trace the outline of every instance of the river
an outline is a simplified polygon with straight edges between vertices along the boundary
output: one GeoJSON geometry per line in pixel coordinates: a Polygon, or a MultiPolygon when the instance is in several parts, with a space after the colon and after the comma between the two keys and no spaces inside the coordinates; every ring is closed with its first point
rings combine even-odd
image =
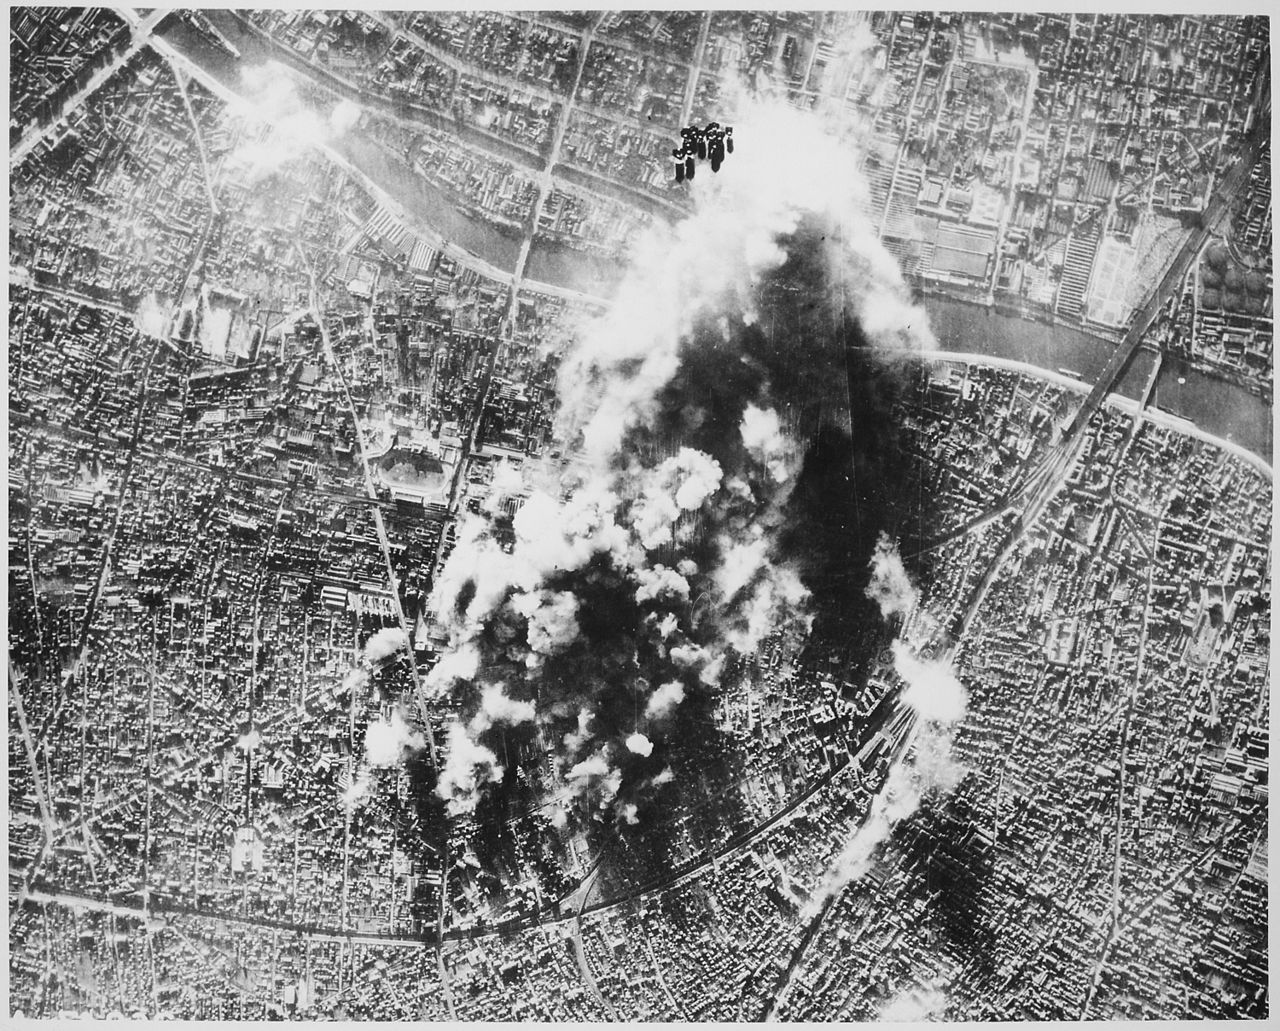
{"type": "MultiPolygon", "coordinates": [[[[973,303],[932,295],[923,302],[940,349],[1018,360],[1047,370],[1074,373],[1086,383],[1094,383],[1116,346],[1112,341],[1069,326],[1053,325],[995,312],[973,303]]],[[[1230,440],[1272,462],[1272,408],[1265,400],[1226,380],[1188,366],[1184,361],[1166,358],[1161,366],[1152,403],[1162,410],[1195,423],[1204,432],[1230,440]]],[[[1135,356],[1115,392],[1130,398],[1140,398],[1154,366],[1155,354],[1142,349],[1135,356]]]]}
{"type": "MultiPolygon", "coordinates": [[[[1049,324],[1005,314],[965,301],[929,294],[923,302],[940,349],[1007,358],[1050,370],[1074,373],[1085,383],[1094,383],[1116,346],[1112,341],[1070,326],[1049,324]]],[[[462,213],[446,193],[412,171],[407,162],[370,139],[349,135],[329,144],[412,213],[451,242],[499,269],[513,269],[521,243],[512,230],[501,231],[491,223],[462,213]]],[[[1171,359],[1163,362],[1152,402],[1163,410],[1195,423],[1204,432],[1228,439],[1272,461],[1272,408],[1266,401],[1235,384],[1171,359]]],[[[541,282],[607,298],[624,270],[624,263],[540,240],[530,249],[525,278],[534,287],[541,282]]],[[[175,19],[163,31],[164,37],[233,89],[239,89],[237,62],[175,19]]],[[[224,16],[217,20],[250,64],[276,58],[268,45],[224,16]]],[[[1156,357],[1153,352],[1139,351],[1116,389],[1126,397],[1139,398],[1148,380],[1156,357]]]]}

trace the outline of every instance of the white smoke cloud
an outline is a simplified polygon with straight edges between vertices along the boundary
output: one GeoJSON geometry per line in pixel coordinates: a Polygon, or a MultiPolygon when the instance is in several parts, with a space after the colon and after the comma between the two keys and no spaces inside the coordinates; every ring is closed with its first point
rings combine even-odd
{"type": "Polygon", "coordinates": [[[744,445],[751,453],[763,461],[771,451],[780,449],[782,442],[780,419],[774,409],[763,409],[749,402],[743,413],[740,430],[744,445]]]}
{"type": "Polygon", "coordinates": [[[341,791],[339,796],[341,804],[348,810],[354,809],[363,803],[369,793],[371,786],[371,778],[367,769],[361,769],[345,788],[341,791]]]}
{"type": "Polygon", "coordinates": [[[861,878],[870,867],[874,851],[888,836],[893,825],[899,819],[913,812],[918,805],[920,795],[909,770],[900,762],[892,768],[886,782],[871,801],[869,811],[864,821],[834,860],[821,883],[811,896],[806,908],[805,919],[815,915],[826,901],[839,893],[849,884],[861,878]]]}
{"type": "Polygon", "coordinates": [[[299,94],[295,80],[284,65],[273,60],[261,64],[242,67],[238,92],[241,99],[229,105],[229,113],[253,126],[263,127],[259,132],[246,135],[228,158],[228,162],[242,166],[242,174],[251,182],[270,173],[314,148],[336,140],[353,128],[360,116],[360,107],[348,100],[341,100],[326,118],[299,94]]]}
{"type": "Polygon", "coordinates": [[[172,313],[167,298],[160,298],[155,291],[151,291],[142,298],[134,315],[135,323],[139,332],[153,337],[162,338],[167,336],[172,319],[172,313]]]}
{"type": "Polygon", "coordinates": [[[647,757],[652,754],[654,748],[653,744],[643,733],[635,732],[628,736],[625,743],[628,750],[643,757],[647,757]]]}
{"type": "Polygon", "coordinates": [[[705,685],[713,687],[718,686],[720,677],[727,657],[721,653],[699,671],[699,681],[705,685]]]}
{"type": "Polygon", "coordinates": [[[663,784],[668,783],[674,780],[675,776],[670,767],[665,767],[662,771],[651,779],[650,783],[654,786],[659,786],[663,784]]]}
{"type": "Polygon", "coordinates": [[[752,653],[768,635],[780,627],[787,616],[794,614],[810,595],[792,564],[780,564],[762,567],[765,574],[756,584],[745,604],[741,605],[734,625],[728,630],[728,640],[740,654],[752,653]]]}
{"type": "Polygon", "coordinates": [[[824,217],[838,228],[829,250],[848,286],[845,292],[873,343],[892,346],[930,343],[924,313],[911,305],[896,260],[880,245],[876,228],[863,211],[868,191],[853,149],[827,132],[820,118],[778,102],[742,103],[735,119],[735,137],[744,141],[733,154],[733,175],[698,177],[689,187],[696,212],[674,226],[657,225],[634,242],[629,274],[619,286],[609,312],[586,331],[584,342],[561,367],[560,390],[565,420],[584,431],[586,458],[605,469],[629,428],[653,415],[657,394],[680,369],[679,344],[699,316],[709,314],[756,316],[751,289],[762,275],[780,266],[787,257],[777,240],[793,232],[808,213],[824,217]]]}
{"type": "Polygon", "coordinates": [[[654,469],[640,475],[642,486],[640,496],[632,506],[630,514],[633,527],[645,549],[653,550],[673,540],[672,525],[682,513],[695,510],[719,488],[723,473],[718,462],[701,451],[685,447],[675,456],[666,459],[654,469]]]}
{"type": "Polygon", "coordinates": [[[815,915],[825,902],[862,877],[871,866],[874,849],[888,838],[894,825],[917,810],[924,795],[931,791],[949,793],[961,782],[965,770],[951,758],[951,731],[926,722],[912,730],[913,740],[904,759],[893,764],[882,788],[872,799],[865,819],[829,867],[822,881],[811,897],[806,909],[808,916],[815,915]]]}
{"type": "Polygon", "coordinates": [[[710,661],[711,656],[707,649],[699,645],[693,644],[683,644],[672,647],[670,651],[670,657],[675,664],[683,668],[697,668],[710,661]]]}
{"type": "Polygon", "coordinates": [[[599,784],[597,789],[600,797],[600,808],[606,808],[611,801],[615,798],[621,786],[622,776],[622,771],[613,767],[599,784]]]}
{"type": "Polygon", "coordinates": [[[744,410],[740,427],[743,444],[752,457],[766,468],[774,481],[780,483],[789,479],[796,470],[795,448],[789,443],[782,430],[780,418],[775,410],[749,403],[744,410]]]}
{"type": "MultiPolygon", "coordinates": [[[[684,629],[677,612],[653,613],[642,628],[659,650],[670,641],[669,659],[681,670],[696,670],[703,683],[717,684],[725,664],[725,645],[750,653],[774,630],[803,623],[808,596],[797,570],[775,547],[780,503],[797,459],[778,410],[755,404],[741,409],[741,444],[777,485],[773,490],[748,471],[734,470],[729,490],[723,464],[742,452],[718,456],[686,447],[658,462],[650,449],[629,453],[624,444],[631,429],[657,426],[664,391],[679,374],[694,327],[719,324],[728,341],[737,323],[757,321],[757,287],[787,260],[784,239],[813,217],[827,228],[826,256],[840,291],[874,346],[902,348],[930,343],[923,313],[912,306],[898,269],[862,210],[867,196],[855,151],[827,131],[819,117],[779,104],[742,101],[734,127],[741,140],[730,176],[702,176],[689,185],[695,213],[673,226],[657,225],[634,244],[630,268],[605,315],[586,324],[558,365],[556,438],[575,447],[572,463],[560,482],[528,493],[514,519],[514,545],[499,544],[483,516],[465,521],[430,601],[455,650],[480,644],[480,630],[503,602],[540,594],[554,575],[558,586],[601,554],[631,583],[638,604],[673,607],[694,593],[697,566],[677,555],[649,569],[649,550],[681,546],[696,528],[712,539],[715,566],[704,571],[712,586],[684,629]],[[689,640],[699,629],[710,650],[689,640]]],[[[621,775],[599,750],[569,768],[569,786],[607,798],[617,791],[621,775]]],[[[533,669],[538,649],[563,646],[581,627],[563,620],[544,625],[541,604],[525,614],[532,653],[524,661],[533,669]]],[[[588,697],[576,730],[563,736],[570,758],[592,748],[588,697]]],[[[442,663],[430,680],[437,691],[474,676],[479,656],[461,661],[457,677],[442,663]]]]}
{"type": "Polygon", "coordinates": [[[590,711],[584,709],[579,711],[577,719],[577,729],[563,736],[567,753],[570,757],[581,750],[591,737],[591,724],[594,717],[590,711]]]}
{"type": "Polygon", "coordinates": [[[549,572],[581,569],[597,554],[606,553],[614,556],[620,566],[631,564],[632,547],[628,532],[615,521],[620,498],[604,482],[590,482],[581,486],[562,504],[543,492],[534,492],[521,508],[513,522],[517,540],[515,555],[531,569],[539,582],[549,572]]]}
{"type": "Polygon", "coordinates": [[[471,638],[513,589],[535,595],[548,575],[582,569],[596,554],[609,553],[620,567],[632,565],[633,548],[628,532],[614,520],[620,499],[601,484],[587,484],[562,504],[541,490],[533,491],[514,517],[515,546],[508,554],[490,534],[488,521],[476,516],[462,522],[458,539],[438,578],[431,597],[431,606],[446,627],[455,648],[471,638]],[[464,612],[458,613],[458,604],[468,587],[471,593],[464,612]]]}
{"type": "Polygon", "coordinates": [[[726,600],[734,599],[752,581],[761,573],[765,565],[768,547],[768,542],[762,534],[751,539],[736,541],[727,536],[722,537],[723,557],[713,576],[716,585],[726,600]]]}
{"type": "MultiPolygon", "coordinates": [[[[566,774],[565,779],[572,795],[580,795],[586,793],[590,788],[607,780],[614,773],[602,749],[573,765],[566,774]]],[[[616,785],[610,793],[610,799],[616,792],[616,785]]]]}
{"type": "Polygon", "coordinates": [[[630,825],[635,825],[639,823],[637,806],[632,803],[626,803],[620,807],[619,812],[623,820],[630,825]]]}
{"type": "Polygon", "coordinates": [[[912,766],[912,770],[923,790],[950,793],[959,785],[967,771],[953,756],[953,730],[940,724],[926,722],[918,727],[912,766]]]}
{"type": "Polygon", "coordinates": [[[350,100],[343,98],[330,114],[328,123],[333,135],[341,136],[356,125],[361,113],[360,107],[350,100]]]}
{"type": "Polygon", "coordinates": [[[368,764],[375,768],[384,768],[398,765],[408,752],[421,750],[425,745],[425,738],[408,725],[399,711],[393,711],[387,720],[378,719],[370,723],[366,732],[365,747],[368,764]]]}
{"type": "Polygon", "coordinates": [[[494,465],[488,493],[483,506],[485,511],[490,514],[496,514],[500,509],[503,501],[521,493],[524,487],[523,476],[521,466],[515,462],[500,460],[494,465]]]}
{"type": "Polygon", "coordinates": [[[543,655],[554,654],[571,644],[579,635],[579,625],[577,621],[578,603],[577,598],[569,592],[556,592],[544,590],[533,594],[517,595],[511,602],[512,608],[528,619],[528,644],[534,652],[543,655]]]}
{"type": "Polygon", "coordinates": [[[498,764],[495,754],[489,749],[471,738],[462,724],[455,722],[449,728],[446,741],[445,760],[436,788],[437,795],[446,801],[450,815],[459,815],[473,811],[478,800],[478,794],[485,784],[501,781],[505,769],[498,764]]]}
{"type": "Polygon", "coordinates": [[[679,681],[671,681],[660,686],[648,699],[645,712],[648,718],[661,718],[671,713],[685,697],[685,688],[679,681]]]}
{"type": "Polygon", "coordinates": [[[897,994],[880,1009],[877,1019],[888,1022],[920,1022],[939,1018],[945,1013],[948,1003],[946,994],[936,989],[917,987],[897,994]]]}
{"type": "MultiPolygon", "coordinates": [[[[635,573],[640,585],[636,592],[636,601],[641,604],[650,600],[668,600],[675,599],[687,601],[689,597],[690,587],[687,579],[679,573],[659,564],[649,568],[640,568],[635,573]]],[[[674,615],[668,613],[668,618],[675,619],[674,615]]]]}
{"type": "Polygon", "coordinates": [[[472,720],[471,727],[473,733],[478,733],[495,724],[517,725],[534,721],[536,714],[535,706],[531,702],[513,699],[506,695],[503,684],[496,683],[485,686],[482,691],[480,709],[472,720]]]}
{"type": "Polygon", "coordinates": [[[725,659],[725,655],[714,655],[705,647],[691,643],[672,646],[669,653],[671,660],[681,669],[699,670],[699,681],[709,686],[717,686],[725,659]]]}
{"type": "Polygon", "coordinates": [[[480,653],[474,645],[464,644],[451,651],[446,652],[439,660],[424,680],[424,688],[438,696],[460,681],[469,681],[475,678],[479,669],[480,653]]]}
{"type": "Polygon", "coordinates": [[[918,594],[903,565],[897,543],[882,532],[879,537],[870,562],[872,573],[871,579],[864,593],[878,604],[882,615],[886,619],[895,614],[907,614],[917,604],[918,594]]]}
{"type": "Polygon", "coordinates": [[[914,655],[908,645],[899,640],[892,643],[895,672],[907,683],[901,699],[916,711],[922,719],[947,724],[956,722],[964,717],[967,703],[967,693],[958,679],[950,661],[940,659],[923,660],[914,655]]]}
{"type": "Polygon", "coordinates": [[[440,572],[432,591],[431,604],[456,646],[465,642],[478,631],[483,622],[504,599],[513,585],[529,590],[537,589],[539,578],[537,568],[523,568],[515,556],[505,553],[489,535],[489,524],[481,517],[467,517],[459,523],[457,542],[440,572]],[[460,612],[459,605],[468,586],[473,591],[466,607],[460,612]]]}
{"type": "Polygon", "coordinates": [[[405,631],[397,627],[385,627],[375,632],[364,645],[363,657],[365,661],[371,664],[386,658],[400,650],[408,647],[409,640],[405,631]]]}

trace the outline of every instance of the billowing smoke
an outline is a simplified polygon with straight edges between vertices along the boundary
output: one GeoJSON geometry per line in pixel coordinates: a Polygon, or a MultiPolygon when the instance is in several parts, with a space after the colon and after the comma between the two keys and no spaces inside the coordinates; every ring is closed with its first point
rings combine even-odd
{"type": "Polygon", "coordinates": [[[496,724],[505,724],[511,726],[532,722],[537,714],[533,703],[513,699],[505,695],[502,684],[490,684],[483,688],[480,711],[472,718],[472,726],[475,730],[480,731],[496,724]]]}
{"type": "Polygon", "coordinates": [[[426,745],[423,736],[408,725],[400,712],[393,710],[389,719],[375,719],[367,728],[365,741],[366,761],[370,767],[385,768],[399,765],[407,753],[420,750],[426,745]]]}
{"type": "Polygon", "coordinates": [[[889,1022],[916,1022],[940,1019],[946,1011],[948,1000],[945,993],[936,989],[919,987],[897,993],[878,1012],[878,1020],[889,1022]]]}
{"type": "Polygon", "coordinates": [[[744,410],[740,428],[743,443],[751,457],[766,468],[773,479],[780,483],[788,481],[794,474],[798,455],[795,443],[784,434],[778,413],[770,408],[760,408],[749,402],[744,410]]]}
{"type": "Polygon", "coordinates": [[[685,693],[683,684],[677,680],[662,685],[651,695],[646,704],[646,716],[653,718],[660,718],[672,713],[684,698],[685,693]]]}
{"type": "Polygon", "coordinates": [[[342,790],[339,797],[342,804],[348,810],[354,809],[363,804],[369,794],[372,782],[371,776],[367,768],[360,768],[342,790]]]}
{"type": "MultiPolygon", "coordinates": [[[[554,780],[544,792],[576,800],[580,812],[636,824],[654,793],[680,781],[679,734],[686,713],[709,724],[721,678],[773,634],[804,635],[823,601],[805,579],[822,562],[806,561],[784,532],[813,441],[823,434],[850,435],[851,349],[902,348],[928,343],[923,313],[911,305],[897,267],[863,213],[865,191],[853,149],[826,132],[816,115],[760,102],[736,114],[733,166],[691,184],[695,213],[674,226],[657,226],[634,246],[630,268],[605,316],[587,327],[560,361],[556,434],[570,456],[561,467],[535,469],[510,523],[493,503],[460,524],[459,539],[436,580],[430,605],[449,642],[426,687],[457,709],[436,791],[456,813],[474,808],[479,793],[504,780],[504,768],[553,748],[554,780]],[[519,713],[519,720],[499,720],[498,710],[519,713]]],[[[516,495],[509,468],[492,492],[516,495]]]]}
{"type": "Polygon", "coordinates": [[[905,570],[897,544],[886,535],[881,533],[871,560],[872,574],[870,583],[866,590],[867,596],[877,603],[885,620],[896,614],[905,615],[914,608],[918,600],[918,593],[905,570]]]}
{"type": "Polygon", "coordinates": [[[864,820],[830,866],[808,903],[807,915],[812,916],[825,902],[862,877],[870,868],[876,847],[886,840],[897,823],[916,812],[924,795],[931,791],[949,792],[958,784],[962,771],[951,759],[951,739],[949,733],[939,733],[935,727],[927,725],[915,731],[914,755],[893,765],[884,784],[872,800],[864,820]]]}
{"type": "MultiPolygon", "coordinates": [[[[902,683],[900,702],[914,712],[910,744],[901,751],[902,758],[892,764],[882,787],[872,799],[866,817],[828,869],[808,905],[811,913],[869,870],[875,848],[888,838],[895,824],[916,812],[924,796],[930,792],[949,793],[960,783],[965,771],[952,757],[953,728],[966,714],[968,695],[958,678],[948,652],[937,658],[922,658],[909,640],[901,637],[892,642],[893,669],[902,683]]],[[[920,595],[904,568],[896,545],[882,534],[870,561],[873,577],[865,593],[878,603],[884,618],[914,612],[920,595]]],[[[922,619],[908,626],[909,631],[933,621],[922,619]]]]}
{"type": "Polygon", "coordinates": [[[251,182],[270,174],[308,149],[338,139],[356,124],[360,115],[360,107],[348,100],[341,100],[326,117],[320,115],[309,102],[298,94],[296,81],[285,66],[273,61],[242,67],[238,93],[244,100],[231,106],[232,114],[264,129],[255,137],[245,139],[228,157],[228,162],[243,166],[242,174],[251,182]]]}
{"type": "Polygon", "coordinates": [[[402,629],[393,627],[386,627],[377,631],[366,641],[363,651],[363,657],[364,661],[371,664],[376,663],[391,656],[400,650],[408,647],[408,637],[402,629]]]}
{"type": "Polygon", "coordinates": [[[626,746],[632,752],[643,757],[647,757],[651,755],[654,747],[652,742],[643,734],[636,732],[629,736],[626,740],[626,746]]]}
{"type": "Polygon", "coordinates": [[[950,660],[925,660],[916,656],[905,642],[898,640],[893,643],[892,648],[895,670],[906,685],[901,697],[904,702],[912,707],[921,719],[944,724],[952,724],[964,717],[967,701],[967,693],[959,681],[950,660]]]}
{"type": "Polygon", "coordinates": [[[485,784],[500,782],[505,769],[498,764],[495,752],[473,740],[463,725],[455,722],[449,728],[445,746],[445,762],[439,776],[437,792],[447,802],[450,813],[455,815],[473,810],[478,792],[485,784]]]}
{"type": "MultiPolygon", "coordinates": [[[[425,736],[409,724],[404,713],[397,708],[386,717],[378,716],[368,724],[365,734],[363,756],[358,766],[351,772],[349,780],[345,779],[340,783],[340,800],[347,809],[353,809],[363,804],[369,796],[373,783],[373,770],[397,768],[426,747],[425,736]]],[[[357,668],[358,678],[348,674],[347,687],[361,686],[368,682],[368,674],[357,668]]]]}
{"type": "Polygon", "coordinates": [[[520,594],[513,597],[510,604],[513,610],[527,619],[528,644],[531,650],[540,655],[552,654],[569,645],[579,636],[580,628],[576,618],[578,603],[575,596],[568,592],[550,592],[545,590],[530,594],[520,594]]]}

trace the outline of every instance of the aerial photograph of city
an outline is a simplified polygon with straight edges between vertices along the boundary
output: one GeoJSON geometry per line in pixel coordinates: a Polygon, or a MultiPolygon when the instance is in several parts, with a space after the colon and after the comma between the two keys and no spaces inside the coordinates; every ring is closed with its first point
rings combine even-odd
{"type": "Polygon", "coordinates": [[[1269,1017],[1268,878],[1274,310],[1269,6],[1188,13],[908,11],[501,9],[9,7],[7,1018],[521,1022],[1263,1020],[1269,1017]]]}

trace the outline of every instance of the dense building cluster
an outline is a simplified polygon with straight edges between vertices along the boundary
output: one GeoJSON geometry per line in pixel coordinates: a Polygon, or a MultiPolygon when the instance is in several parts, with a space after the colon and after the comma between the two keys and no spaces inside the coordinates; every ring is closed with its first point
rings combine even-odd
{"type": "MultiPolygon", "coordinates": [[[[537,237],[594,251],[623,252],[632,237],[615,197],[658,215],[687,201],[667,168],[672,141],[654,127],[703,120],[732,121],[743,79],[871,130],[866,145],[874,218],[905,272],[935,290],[1006,305],[1031,316],[1081,323],[1104,335],[1123,327],[1144,297],[1145,287],[1179,247],[1225,172],[1262,127],[1269,96],[1259,90],[1268,56],[1265,19],[1099,15],[876,15],[858,22],[845,15],[711,13],[696,33],[685,14],[662,19],[648,40],[621,14],[573,30],[563,16],[489,14],[474,20],[455,15],[361,16],[264,12],[253,16],[258,29],[321,69],[339,51],[348,54],[353,82],[393,99],[408,97],[451,121],[402,124],[395,146],[426,179],[500,226],[539,218],[537,237]],[[589,215],[548,222],[530,183],[551,153],[559,188],[582,211],[604,205],[602,227],[589,215]],[[483,157],[469,158],[453,144],[459,132],[483,157]]],[[[1199,289],[1189,356],[1270,395],[1272,290],[1269,162],[1262,160],[1241,192],[1227,241],[1250,252],[1235,272],[1214,265],[1199,289]]]]}
{"type": "MultiPolygon", "coordinates": [[[[11,27],[9,716],[10,1004],[14,1012],[207,1018],[740,1019],[1255,1017],[1267,1014],[1267,812],[1271,471],[1260,459],[1175,417],[1115,394],[1066,447],[1062,431],[1085,390],[1072,375],[973,356],[900,356],[904,466],[933,500],[900,546],[930,570],[905,624],[951,649],[971,703],[954,736],[955,790],[931,794],[874,849],[854,849],[881,801],[887,772],[919,739],[896,696],[888,647],[859,675],[838,647],[821,652],[780,631],[729,665],[711,718],[729,759],[701,782],[702,799],[657,824],[669,851],[657,873],[627,844],[560,829],[538,806],[496,829],[475,814],[448,820],[429,784],[456,703],[422,688],[446,645],[430,592],[469,512],[518,512],[517,472],[573,456],[556,431],[558,367],[641,228],[690,209],[668,159],[682,125],[733,121],[745,90],[837,115],[864,135],[870,220],[912,282],[946,296],[1115,336],[1171,259],[1269,110],[1265,18],[917,14],[152,12],[146,16],[53,8],[15,13],[11,27]],[[1066,454],[1060,484],[1028,518],[1023,508],[1066,454]],[[241,77],[249,57],[279,62],[241,77]]],[[[1268,147],[1153,329],[1153,347],[1271,398],[1271,209],[1268,147]]]]}

